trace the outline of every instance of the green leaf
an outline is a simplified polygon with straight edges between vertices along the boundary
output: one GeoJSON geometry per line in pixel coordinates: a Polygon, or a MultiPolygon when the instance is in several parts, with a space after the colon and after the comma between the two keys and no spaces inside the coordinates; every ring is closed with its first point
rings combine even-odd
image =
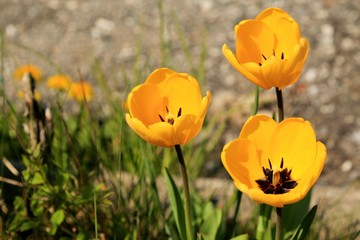
{"type": "Polygon", "coordinates": [[[304,240],[307,235],[308,232],[316,214],[317,209],[317,205],[315,205],[307,214],[303,220],[300,225],[297,229],[291,240],[304,240]]]}
{"type": "Polygon", "coordinates": [[[230,239],[231,240],[248,240],[249,238],[248,234],[243,234],[241,235],[240,235],[230,239]]]}
{"type": "Polygon", "coordinates": [[[36,172],[32,178],[30,182],[31,184],[36,185],[43,184],[45,181],[42,175],[38,172],[36,172]]]}
{"type": "Polygon", "coordinates": [[[256,239],[262,240],[265,239],[271,239],[272,235],[271,230],[271,224],[270,220],[272,209],[273,209],[272,206],[266,205],[267,204],[263,204],[259,205],[259,209],[260,207],[258,221],[256,232],[256,239]]]}
{"type": "Polygon", "coordinates": [[[50,222],[54,225],[59,226],[63,222],[65,218],[65,214],[63,209],[60,209],[58,210],[51,215],[50,222]]]}
{"type": "Polygon", "coordinates": [[[203,216],[204,221],[201,227],[201,233],[203,237],[203,239],[216,239],[216,237],[218,230],[221,225],[222,215],[222,211],[219,209],[215,208],[211,202],[208,202],[205,207],[204,211],[203,216]]]}
{"type": "Polygon", "coordinates": [[[287,205],[283,208],[283,219],[285,219],[285,221],[283,221],[283,225],[284,231],[285,234],[296,230],[299,225],[304,218],[310,207],[311,193],[311,189],[306,196],[305,198],[298,202],[293,204],[287,205]]]}
{"type": "Polygon", "coordinates": [[[179,191],[175,183],[168,170],[168,169],[165,168],[164,175],[165,173],[165,179],[168,190],[168,192],[170,203],[171,208],[174,215],[175,220],[177,228],[179,232],[180,236],[181,239],[185,239],[187,238],[186,231],[185,214],[183,204],[180,196],[179,191]]]}

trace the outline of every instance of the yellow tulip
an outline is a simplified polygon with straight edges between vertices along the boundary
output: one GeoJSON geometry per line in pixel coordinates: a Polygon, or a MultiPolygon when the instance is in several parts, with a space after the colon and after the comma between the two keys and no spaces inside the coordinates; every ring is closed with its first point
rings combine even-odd
{"type": "Polygon", "coordinates": [[[321,142],[317,141],[314,131],[310,123],[300,118],[288,118],[277,124],[273,119],[263,115],[255,115],[247,120],[238,138],[225,145],[221,155],[221,158],[224,166],[234,181],[235,186],[241,191],[246,194],[257,203],[263,203],[280,208],[287,204],[294,203],[304,198],[312,186],[317,180],[322,170],[326,160],[326,147],[321,142]]]}
{"type": "Polygon", "coordinates": [[[42,75],[40,70],[37,66],[33,65],[23,65],[19,67],[13,72],[13,76],[15,80],[22,80],[23,75],[26,73],[30,73],[32,77],[33,77],[36,82],[37,80],[37,82],[41,80],[42,75]]]}
{"type": "Polygon", "coordinates": [[[69,89],[72,82],[72,80],[69,76],[61,74],[57,74],[48,78],[47,82],[47,86],[50,88],[62,90],[66,90],[65,91],[69,89]]]}
{"type": "Polygon", "coordinates": [[[284,11],[278,8],[268,8],[262,12],[254,19],[241,21],[234,29],[236,37],[236,55],[231,51],[226,44],[223,45],[222,52],[232,66],[252,82],[265,89],[269,89],[275,87],[282,89],[296,82],[300,75],[308,54],[309,48],[309,44],[306,38],[301,38],[301,33],[298,23],[284,11]]]}
{"type": "Polygon", "coordinates": [[[204,98],[202,97],[197,80],[185,73],[178,73],[170,69],[164,68],[156,70],[148,77],[144,83],[135,87],[128,96],[127,103],[129,111],[126,115],[126,120],[129,126],[143,139],[155,145],[160,146],[171,147],[180,144],[185,144],[193,138],[200,132],[211,98],[209,90],[204,98]]]}
{"type": "Polygon", "coordinates": [[[90,101],[93,97],[93,91],[92,87],[88,82],[84,81],[76,83],[77,82],[75,82],[70,85],[69,94],[70,97],[79,101],[79,102],[84,101],[84,97],[87,101],[90,101]]]}

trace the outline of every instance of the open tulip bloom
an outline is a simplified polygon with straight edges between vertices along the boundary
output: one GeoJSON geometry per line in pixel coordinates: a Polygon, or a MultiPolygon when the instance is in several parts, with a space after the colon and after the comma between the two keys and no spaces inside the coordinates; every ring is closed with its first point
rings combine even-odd
{"type": "Polygon", "coordinates": [[[134,88],[128,96],[127,103],[130,112],[126,114],[126,120],[129,126],[143,139],[155,145],[169,147],[185,144],[199,133],[201,129],[211,98],[210,92],[207,92],[205,97],[202,97],[197,80],[185,73],[178,73],[170,69],[165,68],[161,68],[156,70],[146,79],[145,83],[139,85],[134,88]]]}
{"type": "Polygon", "coordinates": [[[225,145],[221,157],[224,166],[234,181],[235,186],[241,191],[246,194],[257,203],[262,203],[281,208],[286,204],[294,203],[304,198],[321,173],[326,159],[326,148],[321,142],[317,141],[314,131],[310,123],[300,118],[289,118],[277,123],[272,119],[264,115],[256,115],[249,118],[245,124],[238,138],[225,145]]]}
{"type": "Polygon", "coordinates": [[[222,48],[224,55],[231,64],[231,65],[252,82],[265,89],[269,89],[272,87],[276,87],[281,90],[285,87],[294,83],[297,81],[304,65],[308,54],[309,46],[307,39],[301,38],[301,34],[299,26],[295,20],[285,12],[278,8],[268,8],[262,12],[254,19],[241,21],[234,29],[236,37],[236,55],[231,51],[225,43],[222,48]]]}

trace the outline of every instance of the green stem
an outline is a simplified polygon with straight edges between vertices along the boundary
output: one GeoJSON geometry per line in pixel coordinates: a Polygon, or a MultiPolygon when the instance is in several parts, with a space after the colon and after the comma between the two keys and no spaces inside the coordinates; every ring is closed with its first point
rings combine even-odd
{"type": "Polygon", "coordinates": [[[283,102],[282,91],[276,87],[277,104],[278,106],[278,122],[282,122],[280,121],[284,120],[284,107],[283,102]]]}
{"type": "Polygon", "coordinates": [[[186,226],[187,238],[188,240],[192,240],[193,238],[192,228],[191,215],[190,195],[189,188],[189,183],[184,158],[182,152],[180,144],[176,145],[175,146],[181,169],[183,183],[185,199],[185,214],[186,226]]]}
{"type": "Polygon", "coordinates": [[[255,97],[254,102],[252,115],[256,115],[258,111],[259,101],[259,86],[256,85],[255,88],[255,97]]]}
{"type": "Polygon", "coordinates": [[[278,208],[277,206],[276,211],[277,217],[276,234],[276,238],[274,239],[278,240],[282,240],[283,239],[282,236],[282,208],[278,208]]]}
{"type": "Polygon", "coordinates": [[[237,221],[237,217],[239,212],[241,200],[242,198],[242,192],[238,190],[237,189],[236,198],[237,198],[236,203],[234,214],[232,221],[232,224],[230,232],[231,232],[231,236],[232,238],[235,234],[236,225],[237,221]]]}

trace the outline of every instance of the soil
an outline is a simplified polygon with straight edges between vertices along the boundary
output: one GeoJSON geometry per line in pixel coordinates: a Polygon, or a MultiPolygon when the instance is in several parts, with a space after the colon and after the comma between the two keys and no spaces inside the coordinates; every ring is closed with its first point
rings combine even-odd
{"type": "MultiPolygon", "coordinates": [[[[232,68],[221,53],[221,46],[226,42],[233,50],[235,40],[233,28],[240,20],[253,18],[266,7],[277,6],[283,8],[296,19],[301,27],[302,35],[309,39],[311,48],[307,62],[299,81],[295,85],[284,89],[285,117],[295,116],[305,118],[311,122],[317,134],[317,138],[327,146],[328,154],[327,162],[319,181],[319,185],[338,187],[355,185],[360,178],[360,0],[321,0],[317,1],[305,0],[294,1],[278,0],[255,0],[249,1],[221,0],[164,0],[162,5],[164,14],[164,29],[165,43],[172,50],[166,52],[168,59],[165,65],[173,67],[180,72],[191,72],[190,60],[198,64],[203,46],[207,48],[204,66],[205,88],[214,93],[209,115],[214,115],[226,109],[237,107],[238,111],[227,114],[223,121],[228,121],[228,127],[224,134],[219,148],[237,136],[243,124],[251,113],[254,85],[246,80],[232,68]],[[187,44],[190,55],[184,54],[184,48],[187,44]]],[[[95,84],[95,78],[91,73],[97,62],[104,70],[105,76],[113,91],[114,100],[122,99],[127,94],[126,81],[134,82],[135,72],[143,80],[155,68],[161,67],[160,28],[158,1],[130,0],[106,0],[102,1],[88,0],[0,0],[0,28],[3,32],[4,48],[3,62],[5,87],[9,97],[16,93],[10,73],[19,65],[31,63],[41,66],[45,77],[55,73],[57,68],[77,79],[79,70],[86,79],[95,84]]],[[[260,112],[272,115],[275,110],[276,102],[274,90],[260,92],[260,112]]],[[[228,176],[221,164],[208,164],[207,171],[217,176],[228,176]]],[[[219,163],[220,155],[215,153],[208,162],[219,163]]],[[[100,90],[95,90],[99,107],[103,97],[100,90]]],[[[46,88],[40,88],[45,99],[47,95],[46,88]]]]}

